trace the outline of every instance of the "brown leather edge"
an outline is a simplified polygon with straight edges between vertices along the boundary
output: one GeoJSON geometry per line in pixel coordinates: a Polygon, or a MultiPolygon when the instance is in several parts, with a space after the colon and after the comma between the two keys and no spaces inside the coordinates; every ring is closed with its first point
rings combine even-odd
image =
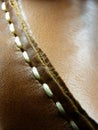
{"type": "Polygon", "coordinates": [[[43,50],[39,49],[36,43],[30,34],[28,30],[28,28],[26,24],[21,15],[20,11],[19,6],[16,2],[15,0],[5,0],[7,5],[7,10],[10,12],[12,21],[14,23],[15,27],[16,33],[20,38],[23,44],[23,50],[27,51],[28,54],[31,62],[30,66],[35,66],[37,67],[40,74],[42,74],[41,76],[41,80],[39,81],[41,84],[45,82],[49,85],[51,89],[54,94],[54,99],[53,97],[54,102],[59,101],[60,101],[64,108],[68,114],[68,120],[73,120],[74,120],[76,124],[77,124],[80,129],[81,130],[85,129],[88,130],[97,130],[98,128],[98,126],[96,122],[88,116],[88,114],[83,110],[78,102],[78,100],[77,102],[71,93],[70,93],[67,87],[61,78],[55,70],[54,68],[47,57],[42,51],[43,50]],[[69,118],[70,116],[70,119],[69,118]]]}

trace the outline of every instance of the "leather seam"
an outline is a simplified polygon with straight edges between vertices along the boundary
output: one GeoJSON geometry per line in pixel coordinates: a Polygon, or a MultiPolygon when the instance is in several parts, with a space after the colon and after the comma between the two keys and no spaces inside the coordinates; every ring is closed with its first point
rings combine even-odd
{"type": "MultiPolygon", "coordinates": [[[[20,49],[22,52],[24,58],[26,62],[30,65],[30,60],[27,52],[23,50],[22,46],[21,41],[15,32],[15,28],[13,23],[11,21],[10,16],[10,12],[8,12],[6,8],[6,3],[4,8],[4,4],[3,7],[3,9],[6,15],[6,19],[8,22],[10,26],[9,25],[10,32],[14,35],[15,39],[15,42],[18,48],[20,48],[20,49]]],[[[41,85],[42,85],[45,92],[49,97],[53,97],[54,94],[53,93],[50,88],[48,84],[46,83],[41,84],[40,81],[39,81],[41,76],[40,75],[36,67],[34,65],[32,68],[33,76],[34,74],[36,81],[37,79],[41,85]]],[[[56,104],[56,106],[60,112],[60,113],[64,114],[65,112],[65,111],[62,105],[58,100],[55,104],[56,104]]],[[[75,124],[76,125],[75,130],[76,128],[76,127],[79,128],[77,126],[74,121],[73,122],[73,124],[72,122],[72,121],[71,119],[70,124],[72,124],[74,125],[72,125],[74,129],[75,124]]]]}
{"type": "MultiPolygon", "coordinates": [[[[31,68],[30,63],[30,60],[28,55],[26,51],[23,50],[20,38],[19,37],[15,32],[15,28],[13,22],[11,21],[10,12],[8,12],[6,7],[6,3],[4,1],[0,4],[2,4],[1,7],[2,5],[2,10],[3,10],[5,14],[5,18],[9,25],[9,29],[12,34],[14,35],[15,39],[16,46],[19,48],[22,53],[23,56],[25,60],[25,63],[26,61],[31,68]]],[[[39,81],[41,77],[41,76],[38,71],[37,69],[38,68],[34,66],[30,69],[32,69],[33,74],[36,80],[40,82],[39,83],[42,85],[42,89],[43,88],[45,92],[48,97],[52,98],[54,95],[48,84],[46,83],[41,84],[40,81],[39,81]]],[[[65,114],[65,111],[62,105],[59,101],[55,102],[53,101],[55,104],[58,110],[61,114],[65,114]]],[[[78,130],[79,130],[77,125],[76,124],[73,120],[70,120],[70,125],[73,129],[78,130]]]]}

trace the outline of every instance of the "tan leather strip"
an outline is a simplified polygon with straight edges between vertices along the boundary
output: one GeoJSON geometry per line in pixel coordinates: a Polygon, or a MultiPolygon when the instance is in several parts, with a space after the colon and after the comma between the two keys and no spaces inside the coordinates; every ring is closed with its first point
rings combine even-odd
{"type": "Polygon", "coordinates": [[[41,84],[46,83],[48,84],[54,95],[53,99],[55,103],[58,101],[62,102],[61,103],[68,115],[68,120],[74,120],[76,124],[77,124],[80,129],[81,130],[85,129],[89,130],[93,130],[98,128],[97,124],[90,118],[88,116],[83,110],[79,104],[74,98],[71,93],[70,93],[68,89],[51,64],[47,57],[37,46],[37,45],[30,35],[28,31],[28,29],[25,23],[20,14],[20,11],[18,10],[18,6],[16,2],[12,0],[6,0],[6,3],[7,9],[10,13],[11,17],[11,19],[15,27],[15,32],[19,37],[21,41],[23,48],[23,50],[21,48],[21,52],[22,50],[26,51],[30,59],[30,66],[36,66],[41,76],[41,78],[39,81],[41,84]]]}

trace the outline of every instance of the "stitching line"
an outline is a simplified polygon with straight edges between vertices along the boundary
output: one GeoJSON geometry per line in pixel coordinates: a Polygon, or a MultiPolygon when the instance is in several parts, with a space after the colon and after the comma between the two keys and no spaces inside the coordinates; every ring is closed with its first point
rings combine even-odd
{"type": "MultiPolygon", "coordinates": [[[[10,12],[8,12],[6,6],[6,2],[2,1],[1,5],[1,9],[3,10],[5,14],[5,18],[7,21],[9,25],[9,29],[12,34],[14,35],[15,39],[16,46],[20,49],[24,58],[26,62],[30,65],[30,61],[31,62],[28,55],[26,51],[23,50],[22,45],[20,39],[16,33],[15,34],[15,29],[14,25],[11,21],[10,12]]],[[[47,95],[48,97],[52,98],[54,95],[49,86],[47,83],[43,83],[42,86],[42,87],[47,95]]],[[[38,71],[37,67],[33,66],[32,68],[31,66],[32,72],[35,78],[39,81],[41,77],[41,76],[38,71]]],[[[62,105],[58,100],[55,104],[58,109],[58,110],[61,114],[65,114],[66,113],[62,105]]],[[[70,126],[71,126],[73,130],[79,130],[78,126],[76,124],[72,119],[70,122],[70,126]]]]}

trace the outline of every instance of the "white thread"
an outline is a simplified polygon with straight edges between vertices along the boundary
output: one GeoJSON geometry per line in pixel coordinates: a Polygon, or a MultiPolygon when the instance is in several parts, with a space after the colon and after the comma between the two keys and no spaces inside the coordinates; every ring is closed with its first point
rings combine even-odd
{"type": "Polygon", "coordinates": [[[1,7],[3,11],[4,11],[8,10],[6,8],[6,3],[4,2],[3,1],[1,7]]]}
{"type": "Polygon", "coordinates": [[[16,32],[15,31],[14,24],[12,22],[10,25],[9,23],[9,28],[12,33],[16,32]]]}
{"type": "Polygon", "coordinates": [[[18,36],[15,37],[15,42],[19,48],[22,48],[22,45],[20,40],[18,36]]]}
{"type": "Polygon", "coordinates": [[[11,20],[10,15],[10,13],[8,12],[6,12],[5,15],[6,20],[9,21],[11,20]]]}
{"type": "Polygon", "coordinates": [[[53,97],[53,94],[51,90],[47,84],[45,82],[42,86],[44,90],[49,97],[53,97]]]}
{"type": "Polygon", "coordinates": [[[60,113],[65,114],[65,111],[61,103],[58,101],[57,103],[56,101],[56,106],[58,109],[60,113]]]}
{"type": "Polygon", "coordinates": [[[23,57],[24,57],[26,62],[30,63],[30,60],[28,55],[26,51],[23,52],[23,57]]]}
{"type": "MultiPolygon", "coordinates": [[[[53,94],[51,90],[47,84],[45,82],[42,87],[43,87],[44,90],[49,97],[53,97],[53,94]]],[[[3,11],[7,12],[6,13],[5,16],[6,20],[9,21],[11,20],[10,15],[10,13],[5,11],[7,11],[7,10],[5,1],[4,3],[3,1],[1,7],[3,11]]],[[[56,107],[58,108],[59,112],[62,112],[60,113],[65,114],[65,111],[61,103],[59,102],[60,101],[56,102],[56,107]]],[[[40,79],[40,75],[36,67],[32,67],[32,69],[34,76],[38,79],[40,79]]],[[[22,48],[22,45],[20,40],[18,36],[15,37],[15,42],[19,48],[22,48]]],[[[24,57],[26,62],[30,63],[30,60],[28,55],[26,51],[23,52],[23,57],[24,57]]],[[[79,129],[75,122],[74,121],[70,121],[70,125],[76,130],[80,130],[79,129]]],[[[15,31],[14,25],[12,22],[10,25],[9,23],[9,28],[12,33],[16,32],[15,31]]]]}
{"type": "Polygon", "coordinates": [[[71,127],[75,130],[79,130],[79,129],[75,122],[74,121],[70,121],[70,123],[71,127]]]}
{"type": "Polygon", "coordinates": [[[36,67],[32,67],[32,71],[33,73],[36,78],[36,79],[40,79],[40,75],[36,67]]]}

